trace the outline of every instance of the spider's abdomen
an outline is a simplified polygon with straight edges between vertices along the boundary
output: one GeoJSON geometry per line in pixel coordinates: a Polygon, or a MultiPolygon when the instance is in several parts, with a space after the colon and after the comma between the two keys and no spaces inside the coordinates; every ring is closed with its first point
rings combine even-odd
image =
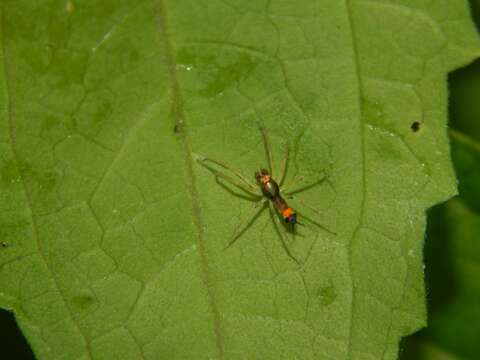
{"type": "Polygon", "coordinates": [[[295,224],[297,220],[297,216],[293,208],[289,207],[285,200],[279,195],[272,199],[272,201],[278,213],[282,216],[283,220],[287,223],[295,224]]]}
{"type": "Polygon", "coordinates": [[[290,207],[288,207],[282,212],[282,216],[285,222],[293,224],[295,224],[297,219],[297,216],[294,210],[290,207]]]}

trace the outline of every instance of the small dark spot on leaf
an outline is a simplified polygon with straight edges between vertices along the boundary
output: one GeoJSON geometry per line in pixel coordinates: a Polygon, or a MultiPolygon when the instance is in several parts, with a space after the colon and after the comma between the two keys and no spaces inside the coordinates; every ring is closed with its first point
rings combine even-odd
{"type": "Polygon", "coordinates": [[[0,245],[2,248],[7,248],[8,247],[8,243],[7,243],[3,241],[2,242],[1,240],[0,245]]]}
{"type": "Polygon", "coordinates": [[[177,134],[178,134],[182,133],[183,129],[182,131],[182,125],[180,124],[176,124],[174,127],[174,133],[177,134]]]}
{"type": "Polygon", "coordinates": [[[421,128],[421,123],[417,121],[414,121],[411,125],[411,127],[410,127],[413,132],[418,132],[421,128]]]}
{"type": "Polygon", "coordinates": [[[250,77],[259,64],[258,59],[245,52],[222,52],[223,56],[218,56],[217,52],[210,49],[183,49],[178,50],[176,56],[177,64],[190,69],[194,68],[198,70],[201,77],[203,77],[200,82],[204,86],[198,90],[199,95],[209,98],[214,97],[235,86],[240,82],[250,77]]]}
{"type": "Polygon", "coordinates": [[[317,296],[322,306],[327,306],[333,303],[337,297],[336,293],[335,288],[332,284],[328,286],[320,287],[317,292],[317,296]]]}
{"type": "Polygon", "coordinates": [[[95,301],[93,297],[88,295],[80,295],[72,298],[72,304],[77,307],[81,309],[85,309],[90,307],[95,301]]]}
{"type": "Polygon", "coordinates": [[[0,180],[3,186],[7,187],[11,185],[16,182],[20,181],[20,175],[18,169],[16,165],[13,160],[7,160],[3,165],[1,169],[0,167],[0,180]]]}
{"type": "Polygon", "coordinates": [[[384,105],[376,101],[371,101],[367,99],[363,98],[362,101],[362,107],[364,116],[369,125],[371,125],[375,127],[384,128],[386,123],[384,105]]]}

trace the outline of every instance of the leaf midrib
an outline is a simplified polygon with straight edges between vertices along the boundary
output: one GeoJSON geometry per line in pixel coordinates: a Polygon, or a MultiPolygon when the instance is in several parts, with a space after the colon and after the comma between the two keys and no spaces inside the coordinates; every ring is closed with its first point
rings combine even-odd
{"type": "Polygon", "coordinates": [[[167,11],[164,0],[157,0],[158,13],[157,17],[160,35],[164,42],[164,48],[171,90],[171,113],[175,123],[175,128],[179,130],[178,135],[181,139],[184,146],[185,156],[185,161],[188,175],[187,179],[192,205],[192,216],[197,232],[197,236],[198,250],[200,257],[202,273],[202,279],[207,291],[209,304],[213,317],[213,326],[215,335],[217,351],[220,359],[224,359],[223,340],[220,324],[220,313],[216,302],[216,298],[207,259],[201,213],[195,176],[193,168],[192,151],[191,140],[182,105],[183,103],[176,71],[176,62],[174,48],[171,41],[168,29],[168,20],[167,11]]]}
{"type": "Polygon", "coordinates": [[[362,115],[362,106],[361,102],[363,89],[359,56],[357,44],[354,32],[355,32],[355,28],[354,17],[351,0],[345,0],[345,4],[349,25],[353,55],[353,59],[355,66],[355,72],[357,79],[358,106],[359,114],[358,120],[360,125],[361,162],[362,184],[360,210],[358,218],[358,222],[352,234],[352,236],[348,245],[348,265],[350,273],[351,285],[352,286],[350,322],[347,347],[347,358],[352,359],[352,339],[354,323],[354,310],[356,299],[356,292],[353,268],[353,253],[352,249],[354,240],[357,236],[362,225],[365,211],[366,189],[366,167],[365,140],[364,125],[362,115]]]}

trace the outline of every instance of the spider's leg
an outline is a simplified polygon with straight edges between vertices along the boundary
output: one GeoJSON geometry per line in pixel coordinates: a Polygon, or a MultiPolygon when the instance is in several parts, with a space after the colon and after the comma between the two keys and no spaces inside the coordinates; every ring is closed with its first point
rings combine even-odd
{"type": "MultiPolygon", "coordinates": [[[[302,218],[315,225],[321,229],[331,234],[336,236],[337,234],[323,225],[314,220],[309,217],[305,216],[303,212],[300,212],[296,210],[297,214],[302,218]]],[[[302,206],[307,208],[316,214],[320,216],[322,216],[322,215],[318,210],[311,206],[305,203],[303,200],[299,199],[294,199],[302,204],[302,206]]]]}
{"type": "Polygon", "coordinates": [[[264,146],[267,156],[269,167],[270,175],[273,177],[274,164],[273,157],[270,144],[266,130],[262,127],[260,127],[260,131],[261,131],[264,144],[264,146]]]}
{"type": "Polygon", "coordinates": [[[283,225],[280,221],[271,203],[269,203],[269,205],[270,215],[274,224],[275,229],[281,241],[282,246],[289,257],[293,260],[299,265],[301,265],[301,263],[291,252],[285,240],[284,234],[282,234],[282,229],[284,229],[283,225]]]}
{"type": "Polygon", "coordinates": [[[320,178],[306,185],[290,190],[289,189],[296,181],[298,182],[302,181],[305,177],[306,176],[300,176],[295,179],[295,177],[293,180],[290,184],[286,186],[282,189],[282,193],[287,196],[291,196],[292,195],[297,194],[310,189],[318,185],[319,185],[328,179],[328,175],[325,175],[320,178]]]}
{"type": "MultiPolygon", "coordinates": [[[[264,196],[257,193],[255,195],[249,191],[247,194],[246,189],[241,189],[241,192],[235,190],[240,188],[239,187],[235,185],[235,188],[231,187],[233,186],[228,186],[231,182],[224,181],[223,178],[215,175],[216,183],[227,191],[232,195],[243,199],[252,202],[256,202],[260,201],[263,197],[264,196]]],[[[243,184],[239,184],[242,185],[243,187],[243,184]]]]}
{"type": "Polygon", "coordinates": [[[209,165],[205,165],[205,162],[210,162],[225,169],[235,176],[248,187],[256,190],[258,187],[254,184],[253,184],[243,175],[238,171],[218,160],[205,156],[201,155],[197,155],[196,160],[202,165],[210,169],[214,169],[213,168],[208,166],[209,165]]]}
{"type": "Polygon", "coordinates": [[[285,147],[285,154],[282,164],[279,180],[279,185],[282,186],[285,180],[288,166],[289,156],[289,147],[288,142],[286,142],[285,147]]]}
{"type": "Polygon", "coordinates": [[[220,171],[201,162],[199,163],[215,175],[217,179],[220,178],[226,181],[232,185],[243,191],[251,196],[255,198],[259,198],[262,196],[258,188],[253,186],[253,185],[246,184],[240,181],[238,181],[234,178],[220,171]]]}
{"type": "Polygon", "coordinates": [[[262,212],[265,210],[266,206],[267,199],[262,201],[260,200],[249,210],[253,210],[247,212],[242,218],[239,224],[236,228],[234,234],[232,238],[225,248],[225,250],[227,249],[235,243],[237,239],[241,237],[250,226],[252,226],[262,212]],[[259,209],[257,208],[261,205],[259,209]]]}
{"type": "Polygon", "coordinates": [[[332,235],[336,236],[338,234],[325,226],[312,219],[311,218],[306,216],[302,213],[297,211],[297,214],[301,216],[304,219],[313,224],[324,231],[332,235]]]}
{"type": "Polygon", "coordinates": [[[220,178],[228,182],[232,185],[245,192],[251,196],[258,198],[263,197],[260,193],[257,188],[249,187],[246,186],[242,183],[237,181],[231,177],[214,169],[210,168],[208,169],[214,174],[218,182],[219,177],[220,178]]]}

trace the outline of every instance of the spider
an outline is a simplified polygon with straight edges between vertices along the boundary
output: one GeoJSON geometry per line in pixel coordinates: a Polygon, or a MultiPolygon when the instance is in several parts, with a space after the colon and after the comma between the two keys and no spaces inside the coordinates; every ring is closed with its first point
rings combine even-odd
{"type": "MultiPolygon", "coordinates": [[[[295,234],[295,225],[304,225],[297,220],[297,215],[332,235],[337,235],[324,226],[290,207],[284,197],[292,199],[294,194],[298,194],[315,186],[320,184],[328,178],[325,176],[310,182],[309,184],[293,190],[284,185],[289,157],[289,147],[287,142],[285,146],[285,155],[281,164],[281,169],[278,181],[274,180],[273,165],[273,157],[269,141],[266,130],[261,126],[260,129],[268,162],[268,169],[262,168],[254,173],[256,183],[255,185],[239,172],[222,162],[206,156],[197,156],[197,161],[214,174],[218,183],[220,178],[227,182],[251,197],[254,202],[253,212],[248,213],[250,216],[242,220],[235,230],[232,238],[224,249],[226,249],[233,245],[236,241],[255,221],[264,210],[268,207],[275,227],[280,237],[283,246],[288,256],[298,263],[300,263],[298,259],[292,254],[279,228],[283,227],[288,231],[295,234]],[[223,171],[219,170],[220,167],[223,171]]],[[[321,215],[316,209],[307,205],[303,201],[299,200],[305,206],[317,214],[321,215]]],[[[297,180],[304,179],[302,177],[297,180]]]]}

